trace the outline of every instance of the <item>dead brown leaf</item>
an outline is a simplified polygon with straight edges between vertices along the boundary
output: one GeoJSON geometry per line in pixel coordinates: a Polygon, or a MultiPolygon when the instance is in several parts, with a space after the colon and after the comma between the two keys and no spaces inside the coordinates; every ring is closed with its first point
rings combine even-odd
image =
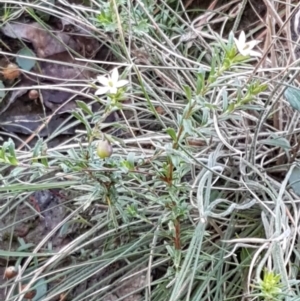
{"type": "Polygon", "coordinates": [[[34,69],[38,74],[50,77],[52,81],[56,82],[57,81],[61,82],[63,80],[75,80],[88,79],[93,76],[92,72],[86,69],[86,62],[81,62],[75,61],[67,51],[61,53],[53,55],[47,58],[48,60],[52,60],[52,62],[39,62],[38,66],[34,69]]]}
{"type": "Polygon", "coordinates": [[[58,53],[66,51],[66,48],[69,48],[75,51],[80,51],[79,46],[72,37],[67,34],[63,32],[55,31],[51,29],[47,29],[35,21],[34,23],[25,24],[19,23],[8,23],[1,28],[3,34],[12,38],[16,38],[24,40],[31,42],[33,46],[38,57],[45,58],[58,53]]]}

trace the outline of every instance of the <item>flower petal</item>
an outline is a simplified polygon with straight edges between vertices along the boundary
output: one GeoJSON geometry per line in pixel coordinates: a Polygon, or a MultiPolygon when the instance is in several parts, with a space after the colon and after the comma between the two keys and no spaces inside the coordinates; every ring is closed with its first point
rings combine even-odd
{"type": "Polygon", "coordinates": [[[118,70],[119,69],[115,68],[112,70],[111,79],[115,86],[116,82],[117,83],[119,76],[118,70]]]}
{"type": "Polygon", "coordinates": [[[240,35],[239,36],[239,43],[243,45],[244,43],[245,45],[246,40],[246,36],[244,31],[241,31],[240,35]]]}
{"type": "Polygon", "coordinates": [[[249,56],[250,54],[250,50],[248,49],[240,49],[239,52],[242,56],[249,56]]]}
{"type": "Polygon", "coordinates": [[[115,86],[118,88],[122,87],[128,84],[130,82],[127,80],[119,80],[116,84],[115,86]]]}
{"type": "Polygon", "coordinates": [[[244,50],[244,44],[241,44],[240,41],[235,38],[234,37],[235,43],[239,53],[243,55],[245,54],[243,54],[244,50]]]}
{"type": "Polygon", "coordinates": [[[104,86],[108,86],[109,82],[109,78],[108,78],[105,76],[97,76],[97,81],[104,86]]]}
{"type": "Polygon", "coordinates": [[[255,57],[255,56],[260,57],[263,55],[259,52],[251,50],[249,53],[249,55],[255,57]]]}
{"type": "Polygon", "coordinates": [[[239,44],[240,44],[238,39],[234,38],[234,40],[237,47],[239,44]]]}
{"type": "Polygon", "coordinates": [[[256,40],[251,41],[246,43],[248,49],[250,49],[250,50],[254,48],[256,45],[260,43],[260,41],[256,40]]]}
{"type": "Polygon", "coordinates": [[[105,86],[106,87],[99,87],[95,93],[95,95],[101,95],[105,94],[109,91],[109,87],[105,86]]]}
{"type": "Polygon", "coordinates": [[[109,88],[109,93],[112,94],[116,94],[117,92],[117,87],[115,86],[109,88]]]}

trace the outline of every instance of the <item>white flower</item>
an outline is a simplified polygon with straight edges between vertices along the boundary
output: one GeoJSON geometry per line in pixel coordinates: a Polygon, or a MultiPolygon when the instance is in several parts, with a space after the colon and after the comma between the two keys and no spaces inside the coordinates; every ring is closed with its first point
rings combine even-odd
{"type": "Polygon", "coordinates": [[[103,87],[98,87],[97,92],[96,90],[95,95],[102,95],[107,93],[112,94],[116,94],[118,89],[128,84],[128,81],[126,80],[117,80],[119,79],[119,75],[117,67],[112,70],[111,76],[109,75],[108,77],[104,76],[98,76],[97,79],[99,83],[103,85],[103,87]]]}
{"type": "Polygon", "coordinates": [[[239,39],[234,38],[235,42],[235,43],[240,54],[244,56],[261,56],[261,53],[260,53],[256,51],[252,50],[260,41],[256,40],[253,40],[249,42],[246,42],[246,38],[245,33],[243,30],[240,34],[239,39]]]}

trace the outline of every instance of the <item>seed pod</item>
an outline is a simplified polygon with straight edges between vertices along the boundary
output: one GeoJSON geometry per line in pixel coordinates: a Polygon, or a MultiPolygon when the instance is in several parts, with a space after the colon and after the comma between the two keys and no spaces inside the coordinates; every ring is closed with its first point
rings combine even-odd
{"type": "Polygon", "coordinates": [[[4,277],[7,279],[10,279],[16,276],[17,275],[17,271],[15,267],[14,266],[10,266],[6,268],[4,273],[4,277]]]}
{"type": "Polygon", "coordinates": [[[164,107],[158,106],[156,107],[155,108],[156,112],[160,115],[163,115],[165,112],[166,111],[162,108],[164,107]]]}
{"type": "Polygon", "coordinates": [[[4,79],[9,80],[14,80],[19,77],[21,72],[20,71],[19,67],[15,64],[13,63],[9,63],[2,71],[4,79]]]}
{"type": "Polygon", "coordinates": [[[97,149],[96,151],[98,156],[102,159],[106,158],[111,156],[113,151],[112,148],[111,144],[106,140],[100,140],[97,145],[97,149]]]}
{"type": "Polygon", "coordinates": [[[28,94],[29,99],[32,100],[36,100],[39,96],[39,94],[37,90],[30,90],[28,94]]]}
{"type": "MultiPolygon", "coordinates": [[[[31,300],[35,297],[36,293],[36,292],[35,288],[34,290],[27,291],[24,296],[25,299],[27,299],[31,300]]],[[[27,285],[22,285],[21,288],[22,292],[26,287],[27,285]]]]}

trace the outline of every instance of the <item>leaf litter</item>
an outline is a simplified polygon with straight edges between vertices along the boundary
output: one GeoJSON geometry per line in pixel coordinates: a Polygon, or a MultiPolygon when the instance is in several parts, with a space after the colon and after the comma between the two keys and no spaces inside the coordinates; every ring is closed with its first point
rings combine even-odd
{"type": "MultiPolygon", "coordinates": [[[[18,39],[31,44],[35,53],[25,47],[19,51],[19,54],[24,55],[31,52],[30,59],[17,57],[17,61],[22,70],[30,71],[30,73],[23,72],[20,80],[15,86],[18,90],[12,91],[4,101],[2,100],[0,107],[0,116],[16,101],[27,92],[31,85],[45,86],[40,91],[40,99],[45,108],[55,111],[60,107],[58,113],[70,112],[76,108],[75,103],[69,100],[81,89],[86,86],[85,82],[95,75],[88,69],[87,63],[81,61],[77,61],[75,54],[88,57],[96,53],[91,54],[91,50],[96,51],[99,46],[99,42],[95,39],[87,35],[87,28],[79,27],[70,20],[65,20],[61,21],[61,28],[68,26],[68,33],[44,26],[36,22],[28,23],[7,23],[1,29],[2,33],[7,36],[14,39],[18,39]],[[34,55],[38,58],[46,59],[46,61],[35,59],[34,55]],[[62,91],[66,85],[68,91],[62,91]],[[53,84],[58,85],[56,90],[53,84]]],[[[31,127],[36,122],[29,122],[27,128],[28,130],[33,132],[36,128],[31,127]]],[[[24,119],[29,118],[27,113],[24,119]]],[[[17,119],[21,120],[19,113],[17,119]]],[[[13,117],[11,121],[17,120],[13,117]]],[[[36,119],[33,115],[31,119],[36,119]]]]}
{"type": "MultiPolygon", "coordinates": [[[[49,27],[45,27],[35,22],[26,24],[26,23],[6,23],[1,29],[2,34],[12,39],[17,39],[21,41],[17,51],[13,51],[16,55],[15,63],[6,59],[3,63],[0,81],[1,96],[0,101],[0,127],[6,131],[23,135],[29,135],[35,132],[47,120],[47,115],[52,114],[62,105],[64,105],[57,114],[53,115],[45,128],[38,133],[38,137],[45,137],[57,131],[58,125],[64,124],[67,119],[59,114],[75,110],[76,105],[74,101],[69,101],[82,89],[84,85],[93,75],[86,63],[76,61],[76,57],[86,57],[91,54],[87,51],[89,43],[81,42],[81,38],[49,27]],[[38,90],[37,97],[30,99],[28,91],[30,93],[33,85],[38,90]],[[6,94],[2,89],[13,87],[14,89],[6,94]]],[[[37,245],[42,237],[54,229],[64,218],[66,214],[66,208],[61,204],[63,200],[52,192],[47,190],[37,191],[33,196],[36,205],[29,200],[19,205],[16,209],[10,209],[11,214],[6,214],[6,220],[1,221],[0,241],[1,249],[17,250],[22,242],[29,246],[37,245]],[[7,247],[6,237],[10,237],[12,232],[13,238],[12,247],[7,247]],[[15,228],[7,228],[6,225],[14,225],[15,214],[19,222],[15,228]]],[[[57,250],[61,249],[69,240],[58,234],[51,239],[52,247],[57,250]]],[[[75,127],[66,129],[65,135],[75,134],[75,127]]],[[[90,48],[95,52],[97,42],[94,41],[90,48]]]]}
{"type": "MultiPolygon", "coordinates": [[[[31,134],[43,123],[46,116],[37,113],[32,108],[35,104],[36,96],[29,97],[33,85],[39,85],[41,88],[38,93],[40,102],[48,109],[53,112],[62,104],[66,104],[65,108],[68,112],[75,108],[75,103],[68,101],[83,87],[82,83],[95,76],[87,64],[75,59],[77,53],[84,57],[93,57],[99,49],[99,42],[92,37],[86,36],[89,28],[65,18],[62,22],[62,29],[68,33],[49,28],[45,28],[36,22],[27,24],[17,23],[8,23],[1,28],[3,34],[11,38],[21,40],[32,45],[33,51],[37,58],[47,59],[43,61],[35,58],[31,54],[29,59],[25,59],[27,66],[23,65],[24,59],[16,60],[23,73],[18,82],[13,84],[16,89],[10,92],[5,103],[0,101],[0,114],[1,118],[0,127],[10,132],[25,134],[31,134]],[[12,104],[24,97],[32,100],[28,114],[24,113],[11,115],[8,110],[12,104]],[[65,91],[60,89],[42,88],[42,85],[52,87],[56,84],[64,88],[64,84],[73,85],[72,90],[65,91]]],[[[55,228],[64,218],[66,211],[62,205],[62,199],[49,190],[39,191],[34,194],[34,199],[40,209],[33,215],[32,207],[23,204],[16,210],[17,220],[25,220],[13,231],[14,237],[13,249],[17,249],[21,238],[26,242],[36,244],[40,238],[55,228]],[[39,210],[43,215],[42,219],[37,219],[39,210]]],[[[113,294],[106,297],[115,299],[136,290],[145,285],[145,274],[136,277],[133,281],[127,282],[113,294]]],[[[65,118],[57,114],[51,118],[46,128],[39,132],[39,137],[44,137],[57,130],[57,124],[62,124],[65,118]]],[[[66,244],[66,236],[57,234],[51,240],[52,245],[57,251],[66,244]]],[[[129,297],[123,300],[136,300],[141,299],[141,294],[135,294],[133,299],[129,297]]],[[[19,54],[24,55],[30,48],[25,47],[26,51],[21,49],[19,54]]],[[[70,128],[66,134],[74,134],[74,128],[70,128]]],[[[72,228],[68,232],[68,236],[77,230],[72,228]]],[[[114,117],[109,115],[108,122],[112,122],[114,117]]],[[[10,233],[10,229],[5,229],[4,224],[2,229],[10,233]]],[[[6,220],[5,224],[14,224],[10,221],[6,220]]],[[[12,214],[6,216],[12,219],[12,214]]],[[[108,267],[109,273],[113,267],[108,267]]],[[[85,290],[80,286],[80,292],[85,290]]],[[[65,113],[62,109],[59,113],[65,113]]],[[[103,276],[99,273],[98,277],[103,276]]]]}
{"type": "Polygon", "coordinates": [[[44,28],[43,26],[36,22],[27,24],[17,23],[8,23],[2,27],[2,33],[11,38],[23,40],[30,42],[33,46],[37,56],[41,58],[45,58],[58,53],[63,52],[68,48],[77,52],[80,50],[78,45],[72,37],[66,33],[44,28]]]}

